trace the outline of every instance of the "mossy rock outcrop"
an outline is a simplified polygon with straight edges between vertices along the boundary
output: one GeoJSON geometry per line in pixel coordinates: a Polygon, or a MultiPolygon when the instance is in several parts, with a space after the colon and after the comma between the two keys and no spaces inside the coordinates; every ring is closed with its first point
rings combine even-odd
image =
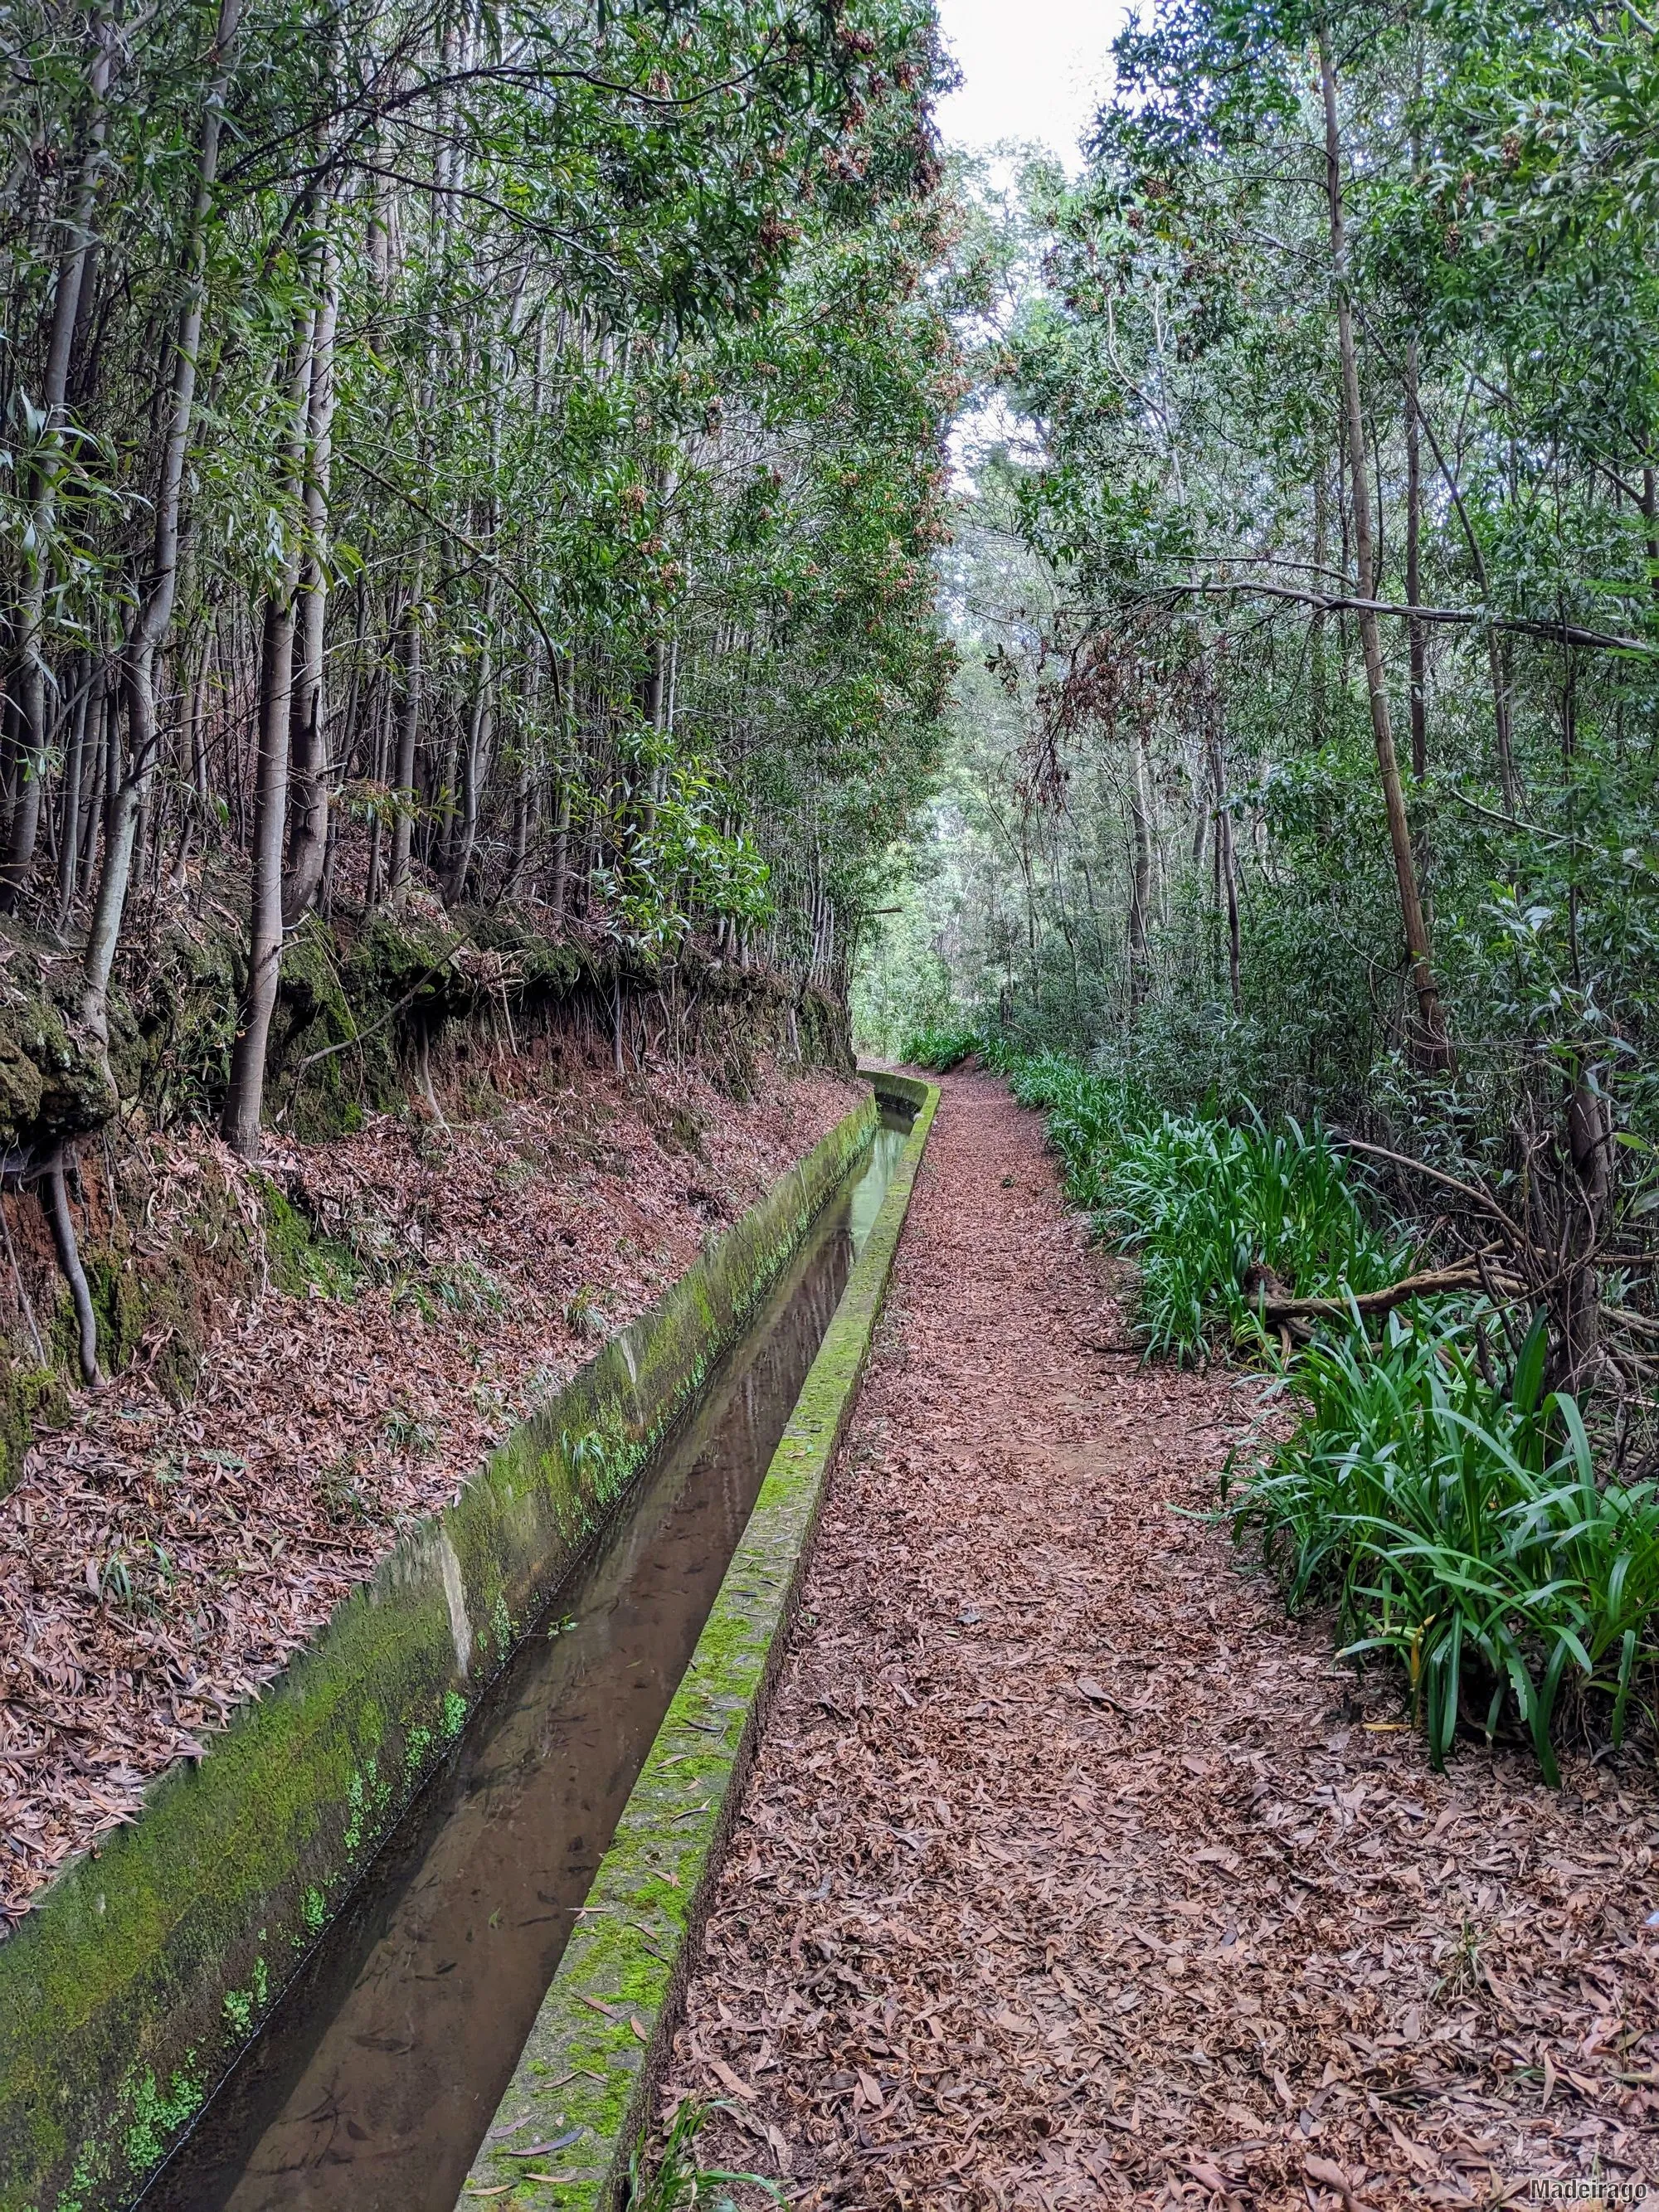
{"type": "Polygon", "coordinates": [[[14,945],[0,984],[0,1151],[19,1164],[102,1127],[115,1109],[115,1095],[100,1055],[80,1029],[76,1016],[71,970],[55,975],[46,957],[27,945],[14,945]]]}

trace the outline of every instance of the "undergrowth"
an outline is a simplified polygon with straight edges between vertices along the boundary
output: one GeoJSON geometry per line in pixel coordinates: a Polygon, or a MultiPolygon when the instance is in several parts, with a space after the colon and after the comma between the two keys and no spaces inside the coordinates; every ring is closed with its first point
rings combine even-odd
{"type": "Polygon", "coordinates": [[[1097,1218],[1103,1232],[1122,1250],[1137,1251],[1140,1273],[1139,1317],[1150,1349],[1183,1357],[1202,1352],[1218,1322],[1237,1336],[1249,1336],[1265,1275],[1300,1296],[1335,1296],[1379,1289],[1409,1271],[1410,1243],[1372,1228],[1326,1134],[1287,1121],[1275,1127],[1233,1126],[1219,1120],[1168,1115],[1128,1136],[1112,1161],[1097,1218]]]}
{"type": "Polygon", "coordinates": [[[1281,1584],[1291,1611],[1334,1603],[1345,1656],[1385,1655],[1398,1666],[1434,1765],[1443,1765],[1460,1731],[1529,1743],[1548,1782],[1559,1784],[1558,1744],[1568,1723],[1619,1743],[1634,1708],[1653,1721],[1659,1654],[1659,1485],[1601,1482],[1577,1404],[1565,1394],[1542,1395],[1546,1329],[1540,1315],[1504,1374],[1489,1349],[1503,1334],[1480,1301],[1404,1306],[1371,1333],[1355,1308],[1299,1350],[1276,1350],[1257,1314],[1264,1278],[1297,1295],[1340,1297],[1379,1288],[1412,1271],[1414,1249],[1321,1128],[1164,1111],[1135,1079],[1053,1051],[1025,1055],[981,1035],[972,1048],[1007,1078],[1019,1103],[1044,1111],[1068,1196],[1139,1269],[1138,1322],[1149,1352],[1202,1358],[1223,1336],[1248,1342],[1298,1413],[1292,1436],[1259,1457],[1235,1455],[1223,1479],[1223,1511],[1238,1543],[1254,1545],[1281,1584]]]}
{"type": "Polygon", "coordinates": [[[636,2148],[630,2159],[627,2212],[737,2212],[729,2189],[738,2184],[760,2190],[775,2203],[782,2203],[782,2193],[776,2185],[753,2172],[703,2168],[697,2157],[696,2139],[713,2111],[724,2108],[721,2103],[706,2104],[687,2100],[677,2108],[655,2171],[647,2173],[642,2146],[636,2148]]]}
{"type": "Polygon", "coordinates": [[[927,1025],[908,1032],[902,1042],[899,1058],[904,1064],[935,1073],[949,1073],[980,1048],[982,1037],[977,1026],[970,1024],[927,1025]]]}
{"type": "Polygon", "coordinates": [[[1304,1411],[1291,1440],[1245,1473],[1231,1518],[1236,1540],[1256,1542],[1294,1611],[1334,1599],[1346,1656],[1386,1652],[1400,1663],[1435,1766],[1443,1765],[1461,1724],[1492,1741],[1510,1724],[1526,1731],[1547,1781],[1559,1784],[1553,1736],[1565,1702],[1620,1741],[1633,1696],[1650,1695],[1659,1653],[1659,1485],[1600,1485],[1579,1409],[1565,1394],[1540,1398],[1546,1348],[1541,1322],[1534,1326],[1507,1379],[1486,1374],[1475,1322],[1431,1327],[1392,1316],[1379,1343],[1356,1328],[1343,1343],[1314,1345],[1295,1362],[1287,1380],[1304,1411]]]}

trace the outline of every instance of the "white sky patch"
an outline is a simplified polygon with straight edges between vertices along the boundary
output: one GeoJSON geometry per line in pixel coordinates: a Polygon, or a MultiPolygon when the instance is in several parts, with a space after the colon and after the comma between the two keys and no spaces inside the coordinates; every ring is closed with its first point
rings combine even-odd
{"type": "Polygon", "coordinates": [[[1110,46],[1129,12],[1127,0],[939,0],[944,36],[963,73],[963,83],[939,106],[939,125],[947,143],[981,149],[1004,141],[1044,145],[1060,157],[1074,175],[1080,168],[1079,143],[1111,87],[1110,46]]]}

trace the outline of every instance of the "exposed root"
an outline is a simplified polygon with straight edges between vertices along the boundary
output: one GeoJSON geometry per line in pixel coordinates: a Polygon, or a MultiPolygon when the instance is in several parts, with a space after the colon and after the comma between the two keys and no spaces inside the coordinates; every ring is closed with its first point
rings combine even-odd
{"type": "Polygon", "coordinates": [[[79,1362],[83,1382],[89,1386],[101,1386],[104,1379],[99,1365],[96,1318],[81,1259],[66,1188],[64,1152],[61,1146],[53,1154],[43,1175],[42,1202],[49,1220],[58,1264],[71,1292],[77,1326],[79,1362]]]}

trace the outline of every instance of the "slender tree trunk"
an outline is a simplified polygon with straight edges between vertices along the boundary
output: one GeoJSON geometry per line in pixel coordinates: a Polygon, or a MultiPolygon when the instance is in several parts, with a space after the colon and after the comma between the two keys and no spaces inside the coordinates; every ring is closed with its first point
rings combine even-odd
{"type": "Polygon", "coordinates": [[[495,580],[493,572],[485,580],[483,599],[484,636],[473,694],[469,704],[465,742],[461,750],[459,804],[444,880],[446,902],[453,905],[463,901],[474,855],[494,727],[494,659],[492,647],[495,580]]]}
{"type": "Polygon", "coordinates": [[[537,788],[536,759],[540,742],[538,713],[541,690],[541,664],[538,657],[532,661],[525,701],[525,722],[520,732],[515,781],[512,854],[509,871],[501,896],[506,903],[514,903],[524,899],[532,822],[537,788]]]}
{"type": "Polygon", "coordinates": [[[69,927],[79,889],[81,813],[87,734],[91,730],[94,744],[101,724],[105,680],[101,659],[93,661],[87,656],[70,713],[70,736],[64,764],[62,790],[62,821],[59,833],[58,927],[60,936],[69,927]]]}
{"type": "Polygon", "coordinates": [[[77,1327],[79,1361],[83,1382],[92,1387],[102,1382],[98,1358],[96,1316],[78,1249],[66,1186],[64,1152],[61,1146],[52,1155],[46,1173],[43,1200],[60,1269],[70,1286],[77,1327]]]}
{"type": "Polygon", "coordinates": [[[370,779],[377,792],[371,829],[365,903],[370,909],[379,904],[382,895],[386,829],[380,787],[388,786],[393,707],[392,686],[388,676],[378,681],[374,708],[374,733],[370,779]]]}
{"type": "MultiPolygon", "coordinates": [[[[1404,794],[1394,744],[1379,626],[1375,612],[1361,611],[1358,618],[1374,738],[1387,814],[1403,927],[1419,1015],[1412,1042],[1413,1054],[1425,1067],[1446,1067],[1452,1059],[1420,896],[1404,794]]],[[[1326,177],[1359,597],[1367,602],[1375,596],[1376,573],[1373,556],[1364,425],[1352,328],[1334,75],[1328,34],[1322,24],[1319,46],[1326,141],[1326,177]]]]}
{"type": "MultiPolygon", "coordinates": [[[[1418,345],[1414,332],[1408,340],[1406,358],[1407,404],[1407,600],[1413,611],[1421,605],[1420,544],[1421,524],[1420,430],[1418,404],[1418,345]]],[[[1419,786],[1425,781],[1427,770],[1425,680],[1425,629],[1422,620],[1413,612],[1407,617],[1410,732],[1413,776],[1419,786]]]]}
{"type": "Polygon", "coordinates": [[[186,289],[174,335],[167,431],[155,505],[149,574],[130,629],[124,659],[124,683],[130,729],[130,762],[113,789],[98,895],[85,952],[82,1011],[88,1030],[106,1049],[108,985],[125,909],[139,814],[154,770],[158,735],[154,683],[155,656],[171,619],[177,588],[181,498],[203,328],[208,231],[216,186],[225,97],[233,75],[242,0],[220,0],[213,67],[203,102],[195,195],[187,225],[183,258],[186,289]]]}
{"type": "Polygon", "coordinates": [[[552,872],[550,896],[550,926],[556,936],[562,929],[565,921],[568,892],[569,843],[572,817],[571,794],[571,774],[568,764],[560,770],[558,801],[555,817],[552,846],[552,872]]]}
{"type": "Polygon", "coordinates": [[[40,456],[32,472],[30,530],[17,628],[18,700],[23,726],[20,733],[17,797],[0,873],[0,914],[14,912],[33,872],[49,747],[49,686],[44,657],[46,611],[73,340],[92,241],[91,225],[108,132],[108,95],[116,49],[108,9],[99,4],[88,26],[93,51],[88,74],[84,150],[68,231],[58,264],[44,383],[40,395],[40,456]]]}
{"type": "MultiPolygon", "coordinates": [[[[277,992],[283,936],[283,895],[297,597],[301,562],[297,544],[286,560],[266,599],[261,670],[248,971],[244,1006],[234,1047],[220,1130],[226,1142],[246,1159],[256,1158],[259,1149],[266,1046],[277,992]]],[[[311,386],[311,355],[316,314],[307,313],[296,337],[291,422],[284,471],[285,488],[296,504],[302,495],[311,386]]]]}
{"type": "Polygon", "coordinates": [[[293,818],[289,872],[283,890],[283,921],[291,927],[316,901],[326,856],[329,808],[325,779],[325,633],[329,586],[326,550],[334,388],[333,358],[337,304],[337,268],[331,245],[325,244],[322,288],[311,359],[307,428],[309,449],[305,483],[304,513],[307,540],[301,572],[297,628],[298,660],[293,691],[290,756],[293,818]]]}
{"type": "MultiPolygon", "coordinates": [[[[1310,629],[1310,702],[1313,742],[1322,747],[1328,735],[1328,690],[1326,617],[1322,609],[1314,613],[1310,629]]],[[[1314,524],[1313,561],[1322,592],[1327,587],[1322,575],[1328,558],[1328,525],[1326,458],[1322,451],[1314,477],[1314,524]]]]}
{"type": "Polygon", "coordinates": [[[1149,911],[1152,884],[1151,808],[1146,750],[1146,718],[1144,713],[1136,714],[1130,805],[1132,839],[1132,874],[1128,924],[1129,976],[1131,1005],[1138,1009],[1147,997],[1150,978],[1149,911]]]}
{"type": "Polygon", "coordinates": [[[417,801],[415,781],[416,749],[422,708],[422,649],[421,627],[422,576],[417,562],[410,599],[404,617],[404,686],[398,721],[389,898],[393,909],[401,909],[406,902],[410,884],[411,842],[417,801]]]}
{"type": "Polygon", "coordinates": [[[1227,783],[1219,689],[1212,683],[1208,685],[1206,741],[1213,794],[1217,888],[1224,908],[1227,929],[1230,993],[1235,1013],[1242,1012],[1240,926],[1236,860],[1227,783]]]}

